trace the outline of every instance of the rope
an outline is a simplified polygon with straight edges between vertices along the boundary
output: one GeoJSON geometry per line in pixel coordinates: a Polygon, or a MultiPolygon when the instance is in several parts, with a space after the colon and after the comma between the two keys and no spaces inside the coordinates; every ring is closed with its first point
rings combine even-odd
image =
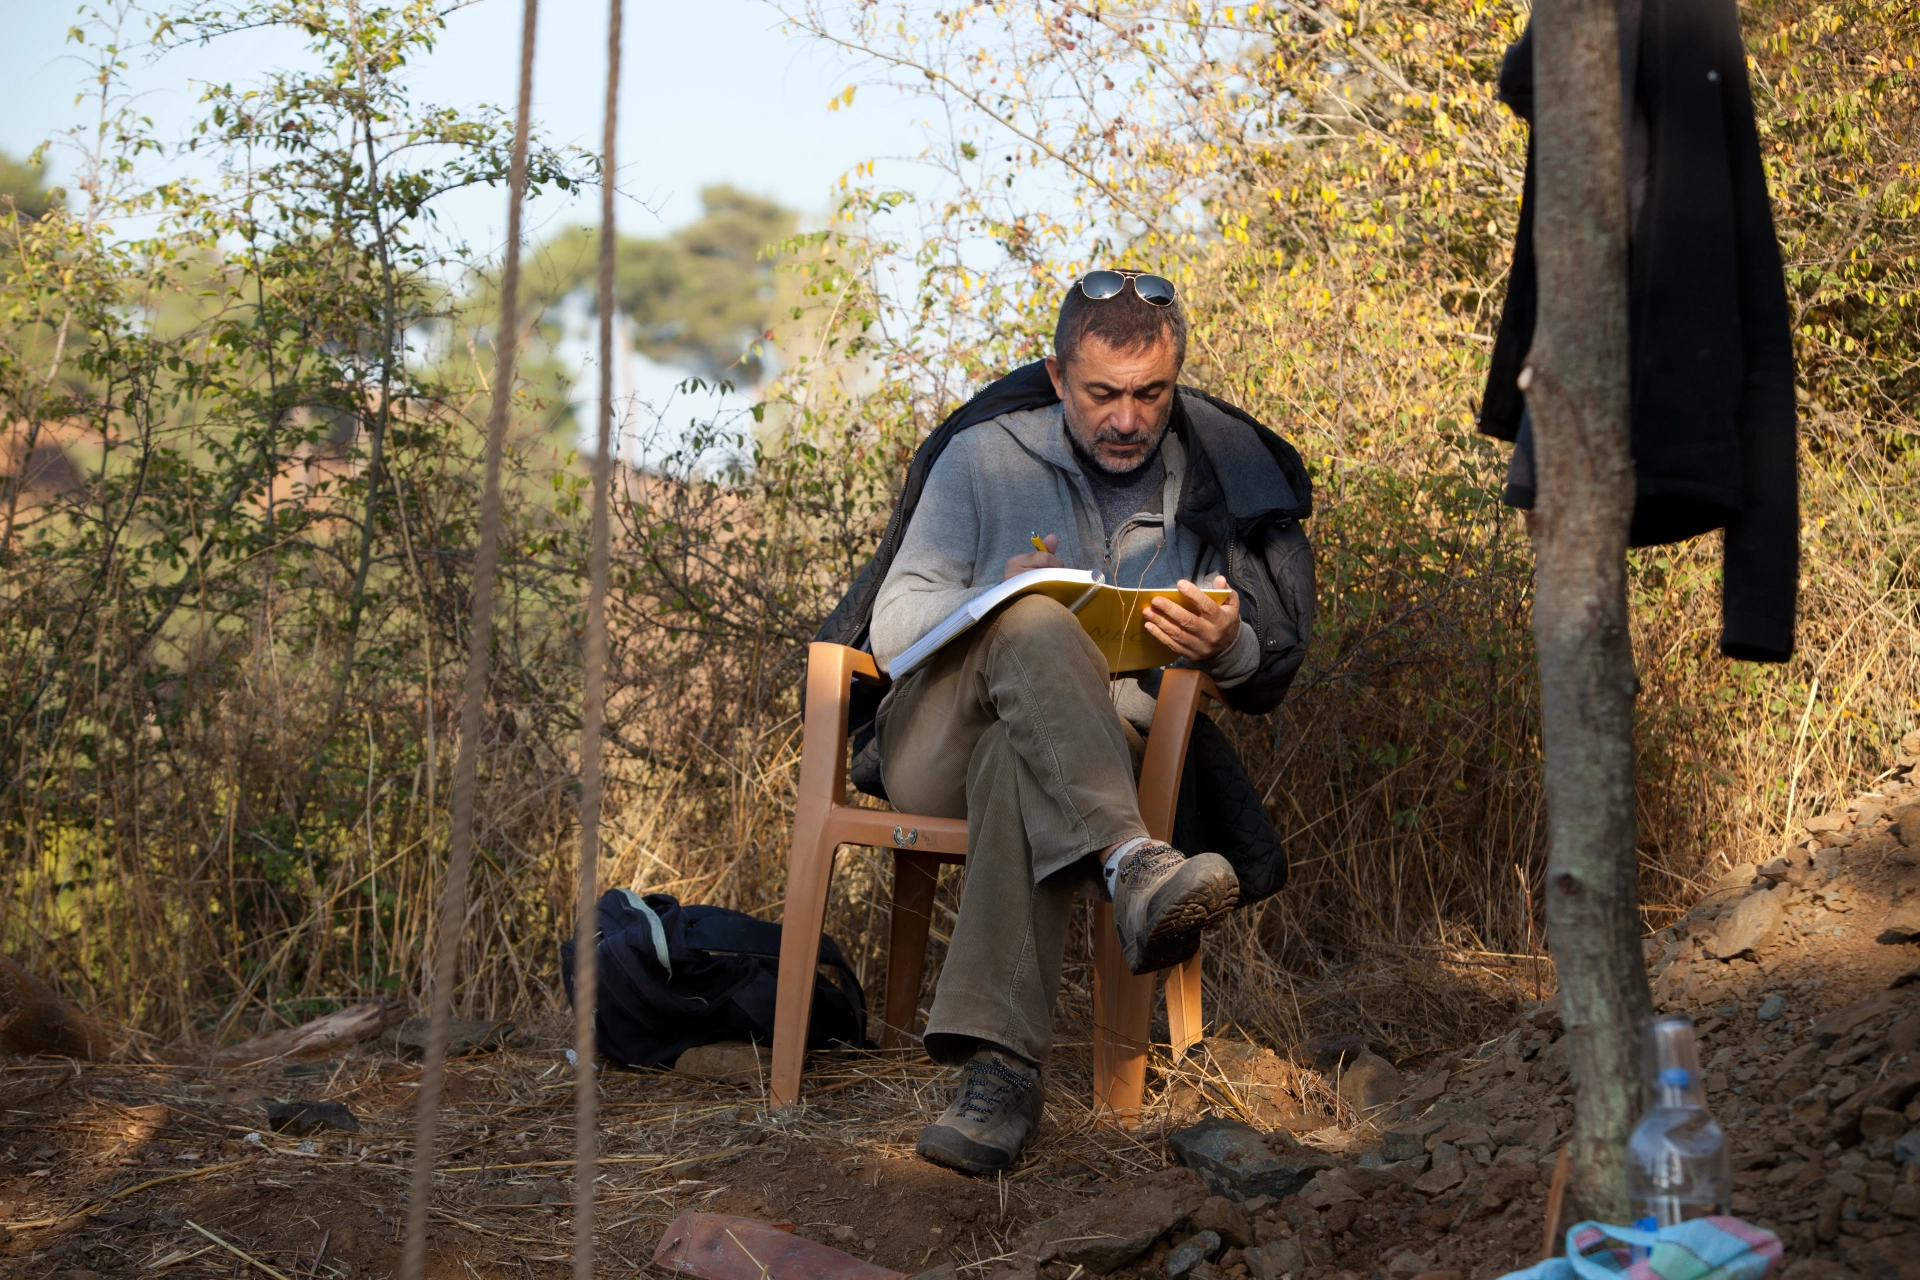
{"type": "Polygon", "coordinates": [[[608,649],[606,607],[609,573],[609,498],[612,458],[615,226],[615,153],[623,0],[610,0],[601,190],[601,231],[598,266],[599,364],[599,407],[596,449],[592,466],[591,536],[581,743],[580,849],[578,875],[574,986],[576,1144],[574,1189],[573,1262],[575,1280],[594,1280],[594,1200],[597,1134],[597,1083],[595,1077],[595,1021],[597,986],[597,861],[602,791],[601,744],[608,649]]]}
{"type": "Polygon", "coordinates": [[[463,691],[451,818],[449,864],[436,934],[430,1026],[417,1107],[412,1175],[401,1280],[424,1280],[429,1206],[456,967],[466,908],[483,707],[488,675],[492,604],[501,522],[500,469],[514,380],[518,333],[517,302],[537,0],[524,0],[516,123],[511,158],[507,237],[492,393],[484,458],[484,479],[471,599],[469,660],[463,691]]]}

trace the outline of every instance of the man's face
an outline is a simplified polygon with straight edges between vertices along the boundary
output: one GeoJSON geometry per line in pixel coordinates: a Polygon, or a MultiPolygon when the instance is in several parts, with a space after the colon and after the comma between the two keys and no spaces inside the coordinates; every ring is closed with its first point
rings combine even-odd
{"type": "Polygon", "coordinates": [[[1067,427],[1083,456],[1090,458],[1106,473],[1119,475],[1133,472],[1151,457],[1169,423],[1179,370],[1172,336],[1163,331],[1156,345],[1136,350],[1120,350],[1089,334],[1066,366],[1055,357],[1047,357],[1046,366],[1063,404],[1067,427]]]}

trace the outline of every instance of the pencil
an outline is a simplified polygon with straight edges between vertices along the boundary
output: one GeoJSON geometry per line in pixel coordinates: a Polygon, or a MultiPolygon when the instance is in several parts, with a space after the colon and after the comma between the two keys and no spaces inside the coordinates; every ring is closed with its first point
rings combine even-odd
{"type": "Polygon", "coordinates": [[[1043,553],[1050,553],[1041,536],[1036,533],[1029,536],[1031,544],[1037,551],[1043,553]]]}

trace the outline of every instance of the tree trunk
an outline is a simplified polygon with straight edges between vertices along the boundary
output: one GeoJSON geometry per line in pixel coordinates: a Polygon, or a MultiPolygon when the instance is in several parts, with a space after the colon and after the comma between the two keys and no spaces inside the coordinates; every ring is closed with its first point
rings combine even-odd
{"type": "Polygon", "coordinates": [[[1640,1028],[1651,1014],[1638,918],[1632,720],[1635,691],[1625,585],[1625,552],[1634,495],[1629,425],[1627,251],[1617,0],[1539,0],[1534,9],[1536,218],[1540,318],[1522,384],[1532,417],[1536,462],[1534,625],[1539,656],[1550,845],[1545,906],[1577,1089],[1570,1192],[1582,1215],[1623,1223],[1627,1207],[1625,1147],[1641,1097],[1640,1028]]]}

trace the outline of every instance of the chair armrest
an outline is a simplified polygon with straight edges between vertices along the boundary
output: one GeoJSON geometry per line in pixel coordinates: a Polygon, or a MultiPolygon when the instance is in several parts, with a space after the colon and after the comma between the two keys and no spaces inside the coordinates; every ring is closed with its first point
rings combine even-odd
{"type": "Polygon", "coordinates": [[[1165,668],[1140,776],[1139,799],[1141,818],[1154,839],[1170,840],[1187,747],[1195,717],[1209,698],[1224,701],[1216,684],[1207,674],[1194,668],[1165,668]]]}
{"type": "Polygon", "coordinates": [[[1156,702],[1155,725],[1159,723],[1160,709],[1171,710],[1175,718],[1190,726],[1193,715],[1203,709],[1208,700],[1225,703],[1224,695],[1210,675],[1196,668],[1172,667],[1163,670],[1160,689],[1156,702]]]}

